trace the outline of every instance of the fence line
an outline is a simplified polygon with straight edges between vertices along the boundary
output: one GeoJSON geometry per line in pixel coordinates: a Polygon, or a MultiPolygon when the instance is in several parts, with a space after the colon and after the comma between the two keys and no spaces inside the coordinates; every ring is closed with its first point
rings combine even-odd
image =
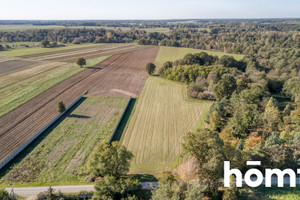
{"type": "Polygon", "coordinates": [[[66,108],[66,110],[58,115],[50,122],[39,131],[32,137],[28,140],[20,147],[15,151],[8,157],[3,161],[0,164],[0,169],[2,168],[10,161],[16,156],[23,150],[32,142],[39,136],[48,128],[52,125],[61,117],[68,111],[77,103],[82,99],[82,96],[81,96],[77,99],[71,104],[66,108]]]}
{"type": "Polygon", "coordinates": [[[122,114],[120,119],[119,119],[118,123],[115,128],[113,133],[109,141],[109,144],[111,144],[111,142],[112,142],[115,135],[117,131],[117,130],[119,127],[122,120],[123,119],[126,112],[132,99],[132,98],[131,96],[122,114]]]}

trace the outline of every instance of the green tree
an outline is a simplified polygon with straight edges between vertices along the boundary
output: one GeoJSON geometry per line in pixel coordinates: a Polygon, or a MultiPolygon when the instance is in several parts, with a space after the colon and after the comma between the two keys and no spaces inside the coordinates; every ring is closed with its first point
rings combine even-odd
{"type": "Polygon", "coordinates": [[[49,46],[50,44],[51,43],[47,40],[42,40],[41,42],[41,46],[44,47],[44,48],[49,46]]]}
{"type": "Polygon", "coordinates": [[[58,104],[58,112],[61,113],[65,111],[66,109],[65,105],[63,101],[60,101],[58,104]]]}
{"type": "Polygon", "coordinates": [[[160,68],[158,73],[159,73],[160,76],[163,76],[164,72],[168,69],[173,67],[173,63],[169,61],[168,61],[166,62],[165,62],[161,68],[160,68]]]}
{"type": "Polygon", "coordinates": [[[208,186],[210,190],[216,190],[219,184],[219,179],[223,177],[223,165],[219,165],[224,161],[225,157],[223,152],[223,143],[219,136],[217,132],[214,132],[208,129],[203,129],[195,133],[188,133],[185,138],[184,142],[182,145],[183,149],[183,153],[192,156],[196,158],[199,163],[200,169],[200,174],[199,176],[200,180],[205,181],[208,186]]]}
{"type": "Polygon", "coordinates": [[[278,131],[278,127],[281,122],[281,114],[277,107],[276,108],[276,103],[272,96],[266,106],[265,110],[263,114],[263,118],[264,128],[265,132],[270,133],[274,131],[278,131]]]}
{"type": "Polygon", "coordinates": [[[206,187],[204,186],[199,186],[192,184],[187,184],[180,182],[181,183],[175,182],[170,183],[172,184],[160,184],[156,189],[152,191],[152,199],[155,200],[173,200],[177,199],[182,200],[201,200],[206,189],[206,187]]]}
{"type": "Polygon", "coordinates": [[[287,95],[289,97],[294,101],[296,102],[300,102],[300,77],[294,77],[292,78],[291,78],[284,83],[283,89],[283,93],[287,95]]]}
{"type": "Polygon", "coordinates": [[[227,74],[224,74],[222,77],[222,78],[216,85],[214,89],[214,95],[217,99],[221,99],[225,97],[226,98],[230,98],[233,92],[236,90],[237,86],[235,78],[231,75],[227,74]]]}
{"type": "Polygon", "coordinates": [[[85,59],[80,57],[81,58],[77,58],[76,63],[78,65],[81,67],[85,65],[86,65],[86,60],[85,59]]]}
{"type": "Polygon", "coordinates": [[[129,171],[130,163],[131,159],[133,158],[133,154],[131,152],[127,151],[127,149],[118,142],[112,142],[111,144],[105,143],[101,143],[97,145],[89,158],[88,163],[88,172],[94,176],[112,176],[119,177],[125,174],[129,171]]]}
{"type": "Polygon", "coordinates": [[[219,63],[224,66],[227,67],[233,68],[237,67],[237,60],[235,60],[233,56],[229,56],[225,55],[223,56],[219,59],[219,63]]]}
{"type": "Polygon", "coordinates": [[[276,133],[272,133],[267,139],[265,143],[264,150],[266,154],[266,157],[268,162],[266,166],[269,167],[278,168],[282,168],[280,167],[284,166],[284,153],[285,155],[284,149],[283,142],[276,133]]]}
{"type": "Polygon", "coordinates": [[[108,199],[114,200],[129,199],[133,200],[137,200],[137,199],[134,194],[141,189],[141,187],[138,181],[138,180],[131,179],[119,178],[112,176],[105,176],[103,180],[97,182],[95,186],[95,193],[93,197],[93,200],[110,200],[108,199]]]}
{"type": "Polygon", "coordinates": [[[3,200],[15,200],[15,198],[7,192],[4,188],[0,188],[0,199],[3,200]]]}
{"type": "Polygon", "coordinates": [[[148,63],[146,66],[146,72],[150,75],[154,73],[156,68],[156,66],[152,63],[148,63]]]}

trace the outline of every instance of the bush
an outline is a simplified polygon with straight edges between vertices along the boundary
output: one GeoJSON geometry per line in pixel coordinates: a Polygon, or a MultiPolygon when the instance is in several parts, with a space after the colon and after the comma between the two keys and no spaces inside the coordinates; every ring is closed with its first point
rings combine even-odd
{"type": "Polygon", "coordinates": [[[58,104],[58,112],[62,113],[63,112],[66,110],[65,103],[64,105],[63,101],[60,101],[58,104]]]}

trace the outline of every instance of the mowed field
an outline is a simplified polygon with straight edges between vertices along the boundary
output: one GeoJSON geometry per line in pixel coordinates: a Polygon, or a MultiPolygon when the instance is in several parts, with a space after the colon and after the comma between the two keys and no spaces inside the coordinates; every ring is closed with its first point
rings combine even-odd
{"type": "MultiPolygon", "coordinates": [[[[132,52],[114,55],[98,65],[86,69],[59,83],[26,102],[0,118],[0,161],[2,161],[18,148],[49,122],[57,115],[57,103],[62,100],[68,106],[81,95],[97,86],[101,89],[102,85],[98,85],[98,83],[113,72],[117,70],[130,68],[135,69],[137,65],[134,63],[138,62],[143,68],[149,62],[154,62],[159,47],[148,47],[133,53],[132,52]],[[145,55],[147,55],[154,55],[151,57],[145,55]]],[[[122,80],[121,78],[117,84],[115,81],[105,82],[108,84],[112,84],[111,89],[119,89],[113,85],[121,85],[122,80]]],[[[132,78],[128,75],[128,79],[132,78]]]]}
{"type": "Polygon", "coordinates": [[[34,182],[37,184],[49,183],[56,184],[68,184],[81,182],[85,182],[85,176],[81,176],[80,172],[85,165],[88,157],[97,143],[104,141],[108,141],[128,101],[126,98],[100,97],[90,97],[84,99],[75,110],[67,114],[65,118],[57,122],[55,126],[34,142],[29,149],[21,154],[23,157],[20,162],[15,164],[11,170],[0,179],[0,184],[8,184],[13,182],[18,183],[34,182]]]}
{"type": "Polygon", "coordinates": [[[187,87],[188,86],[157,77],[152,76],[148,78],[144,88],[137,102],[125,132],[123,133],[122,144],[126,146],[135,156],[133,160],[130,172],[133,173],[147,173],[157,175],[161,173],[163,169],[176,166],[179,161],[179,155],[184,136],[187,132],[192,131],[197,127],[204,126],[204,120],[209,108],[211,104],[210,102],[191,102],[186,99],[188,99],[186,93],[187,87]]]}
{"type": "Polygon", "coordinates": [[[210,55],[221,57],[224,55],[232,56],[236,59],[239,60],[243,58],[245,56],[241,54],[230,54],[214,51],[208,51],[196,49],[187,48],[177,47],[169,47],[161,46],[156,60],[157,68],[158,70],[165,62],[170,61],[174,61],[178,59],[183,58],[186,54],[191,53],[196,53],[205,52],[209,54],[210,55]]]}

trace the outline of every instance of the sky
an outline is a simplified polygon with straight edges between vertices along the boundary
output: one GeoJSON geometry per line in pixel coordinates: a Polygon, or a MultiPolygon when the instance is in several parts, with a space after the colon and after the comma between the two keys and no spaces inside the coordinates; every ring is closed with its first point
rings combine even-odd
{"type": "Polygon", "coordinates": [[[300,0],[0,0],[0,20],[18,19],[21,20],[83,20],[95,19],[93,20],[116,19],[199,19],[222,18],[300,18],[300,0]]]}

